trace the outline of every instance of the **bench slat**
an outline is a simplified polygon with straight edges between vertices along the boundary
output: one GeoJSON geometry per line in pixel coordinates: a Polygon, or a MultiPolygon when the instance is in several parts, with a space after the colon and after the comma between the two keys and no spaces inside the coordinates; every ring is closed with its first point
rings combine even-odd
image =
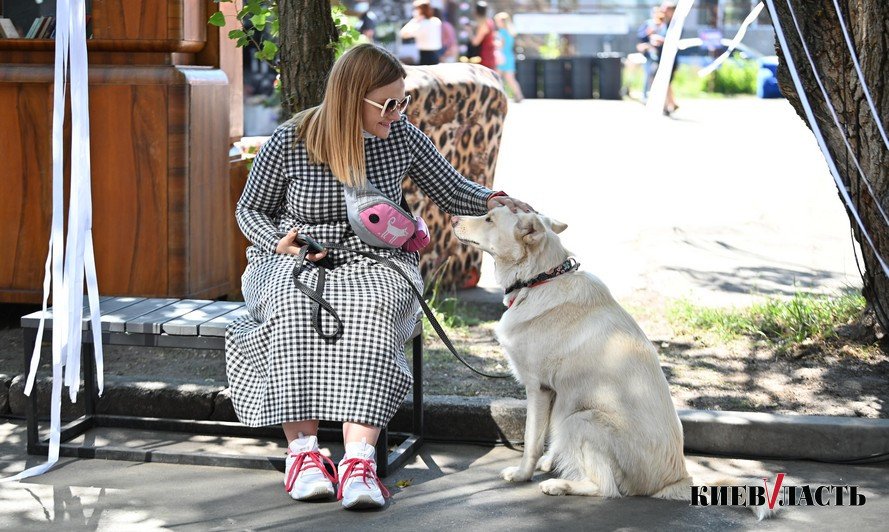
{"type": "Polygon", "coordinates": [[[199,326],[215,318],[226,314],[240,307],[244,307],[244,303],[240,303],[224,301],[218,301],[188,313],[178,318],[169,321],[164,324],[162,328],[163,332],[173,335],[185,335],[196,336],[199,332],[199,326]]]}
{"type": "Polygon", "coordinates": [[[103,313],[101,322],[103,331],[110,332],[125,332],[127,322],[157,310],[175,303],[179,299],[171,298],[165,298],[161,299],[146,299],[135,304],[109,313],[103,313]]]}
{"type": "Polygon", "coordinates": [[[133,333],[149,333],[160,334],[164,323],[182,316],[197,309],[204,307],[213,303],[213,301],[207,300],[189,300],[180,300],[151,312],[127,321],[126,326],[126,332],[133,333]]]}
{"type": "Polygon", "coordinates": [[[241,303],[238,308],[223,315],[215,318],[199,326],[199,331],[201,336],[206,336],[221,337],[225,335],[225,331],[227,326],[234,321],[249,313],[244,303],[241,303]]]}
{"type": "MultiPolygon", "coordinates": [[[[100,298],[100,316],[136,304],[146,299],[138,297],[117,297],[105,296],[100,298]]],[[[42,310],[23,316],[20,323],[23,328],[38,328],[42,310]]],[[[83,306],[84,311],[83,315],[81,328],[85,331],[90,329],[90,322],[89,301],[85,298],[83,306]]],[[[46,330],[52,330],[53,312],[53,308],[47,309],[47,318],[45,326],[46,330]]]]}

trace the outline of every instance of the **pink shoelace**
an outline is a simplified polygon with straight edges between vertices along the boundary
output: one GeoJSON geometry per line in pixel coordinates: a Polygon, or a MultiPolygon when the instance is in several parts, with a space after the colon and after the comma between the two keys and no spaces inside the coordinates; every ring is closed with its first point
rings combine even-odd
{"type": "Polygon", "coordinates": [[[296,480],[301,472],[313,468],[320,469],[324,476],[333,483],[337,481],[336,477],[328,471],[324,463],[325,460],[335,470],[335,466],[331,460],[321,454],[317,451],[307,451],[295,453],[288,450],[289,457],[295,457],[295,461],[289,471],[285,483],[285,488],[287,492],[291,491],[296,480]]]}
{"type": "Polygon", "coordinates": [[[368,477],[376,482],[385,498],[389,498],[390,494],[378,477],[372,460],[360,458],[351,458],[344,461],[340,464],[346,466],[341,478],[338,486],[337,499],[341,500],[343,496],[342,491],[347,479],[360,476],[365,485],[369,487],[368,477]]]}

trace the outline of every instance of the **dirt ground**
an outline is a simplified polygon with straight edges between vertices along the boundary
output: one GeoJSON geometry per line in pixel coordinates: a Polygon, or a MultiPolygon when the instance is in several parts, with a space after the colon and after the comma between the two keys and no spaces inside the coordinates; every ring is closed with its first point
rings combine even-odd
{"type": "MultiPolygon", "coordinates": [[[[889,356],[874,342],[862,343],[859,338],[839,337],[829,341],[810,342],[786,354],[777,354],[774,348],[748,338],[727,343],[711,338],[677,334],[666,318],[666,305],[658,304],[656,299],[640,295],[631,300],[621,302],[631,313],[658,349],[662,367],[667,377],[676,406],[682,408],[747,411],[789,414],[828,415],[877,418],[889,416],[884,406],[889,402],[889,356]]],[[[524,391],[515,382],[495,382],[475,376],[459,365],[434,336],[429,342],[427,365],[431,385],[445,393],[463,395],[492,395],[524,397],[524,391]]],[[[493,338],[493,321],[463,329],[457,337],[470,353],[471,362],[488,371],[498,371],[504,364],[504,354],[493,338]]],[[[492,317],[495,309],[488,309],[486,317],[492,317]]]]}
{"type": "MultiPolygon", "coordinates": [[[[711,339],[677,335],[666,318],[666,308],[655,299],[638,296],[621,303],[630,311],[659,350],[662,367],[668,379],[676,407],[685,408],[880,418],[889,417],[885,406],[889,400],[889,357],[873,340],[861,342],[861,334],[808,344],[788,354],[778,354],[763,343],[745,339],[729,343],[720,343],[711,339]]],[[[226,381],[224,355],[217,351],[107,347],[105,355],[106,377],[225,386],[226,381]]],[[[424,384],[427,395],[524,397],[524,389],[512,379],[490,379],[477,376],[461,365],[447,350],[431,329],[426,328],[424,384]]],[[[494,339],[493,328],[504,308],[497,303],[476,303],[461,310],[462,314],[484,320],[477,324],[453,330],[452,340],[473,366],[491,373],[507,372],[506,356],[494,339]]],[[[19,305],[0,305],[0,374],[11,376],[23,373],[22,343],[18,317],[36,308],[19,305]]]]}

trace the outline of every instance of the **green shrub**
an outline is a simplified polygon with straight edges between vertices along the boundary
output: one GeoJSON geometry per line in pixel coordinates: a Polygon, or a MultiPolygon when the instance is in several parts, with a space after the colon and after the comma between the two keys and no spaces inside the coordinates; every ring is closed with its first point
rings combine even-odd
{"type": "Polygon", "coordinates": [[[740,61],[732,61],[730,60],[725,62],[712,74],[711,87],[712,92],[729,95],[742,94],[756,94],[756,89],[758,67],[757,62],[749,60],[740,61]]]}

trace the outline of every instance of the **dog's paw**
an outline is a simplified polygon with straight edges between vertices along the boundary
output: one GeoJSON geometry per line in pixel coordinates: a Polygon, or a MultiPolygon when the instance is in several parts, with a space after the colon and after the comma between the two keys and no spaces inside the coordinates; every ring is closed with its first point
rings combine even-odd
{"type": "Polygon", "coordinates": [[[536,469],[545,472],[551,472],[553,469],[553,465],[554,459],[551,453],[547,453],[540,457],[536,465],[536,469]]]}
{"type": "Polygon", "coordinates": [[[567,482],[562,479],[550,479],[540,483],[539,486],[542,492],[548,495],[559,496],[568,494],[569,490],[567,482]]]}
{"type": "Polygon", "coordinates": [[[517,466],[513,466],[505,468],[501,472],[501,477],[505,480],[511,482],[522,482],[530,480],[531,474],[526,473],[521,471],[521,468],[517,466]]]}

